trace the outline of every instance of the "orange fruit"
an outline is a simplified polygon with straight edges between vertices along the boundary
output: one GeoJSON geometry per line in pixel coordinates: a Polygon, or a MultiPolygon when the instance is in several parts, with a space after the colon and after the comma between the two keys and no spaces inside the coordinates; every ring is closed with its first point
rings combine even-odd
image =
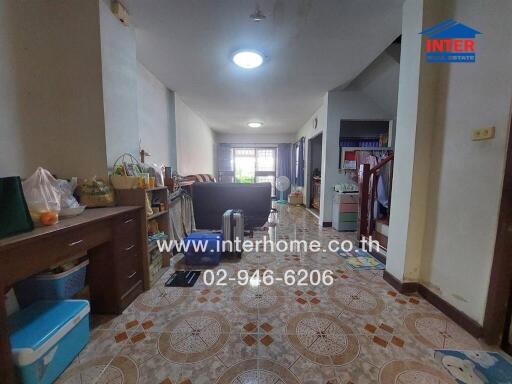
{"type": "Polygon", "coordinates": [[[39,220],[41,224],[48,226],[56,224],[58,221],[58,214],[54,212],[43,212],[45,213],[41,213],[39,220]]]}

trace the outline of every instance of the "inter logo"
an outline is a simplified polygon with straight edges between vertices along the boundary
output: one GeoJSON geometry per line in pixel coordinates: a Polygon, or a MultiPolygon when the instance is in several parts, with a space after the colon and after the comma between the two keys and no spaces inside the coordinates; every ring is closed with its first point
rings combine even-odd
{"type": "Polygon", "coordinates": [[[448,20],[423,31],[419,34],[425,35],[427,38],[425,49],[426,49],[426,61],[432,63],[474,63],[476,60],[476,36],[482,33],[454,20],[448,20]]]}

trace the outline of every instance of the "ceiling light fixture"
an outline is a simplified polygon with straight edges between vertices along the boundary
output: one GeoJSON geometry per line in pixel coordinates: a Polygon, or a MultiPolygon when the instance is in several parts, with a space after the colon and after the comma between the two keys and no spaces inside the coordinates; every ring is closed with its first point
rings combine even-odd
{"type": "Polygon", "coordinates": [[[250,15],[250,17],[254,22],[258,22],[263,21],[266,17],[261,11],[258,3],[256,6],[256,9],[254,13],[250,15]]]}
{"type": "Polygon", "coordinates": [[[251,128],[259,128],[263,126],[263,123],[261,122],[249,122],[247,125],[251,128]]]}
{"type": "Polygon", "coordinates": [[[233,54],[232,59],[235,64],[242,68],[247,69],[251,69],[259,67],[263,63],[264,59],[262,54],[254,50],[239,50],[233,54]]]}

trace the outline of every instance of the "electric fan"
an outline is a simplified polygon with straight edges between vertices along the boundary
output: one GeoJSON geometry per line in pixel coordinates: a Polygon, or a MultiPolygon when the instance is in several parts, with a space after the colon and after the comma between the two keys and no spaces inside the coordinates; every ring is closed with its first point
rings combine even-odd
{"type": "Polygon", "coordinates": [[[282,204],[286,204],[287,202],[284,198],[284,192],[289,189],[290,185],[290,181],[288,177],[284,176],[280,176],[276,178],[276,189],[281,192],[280,193],[280,198],[277,202],[277,203],[282,204]]]}

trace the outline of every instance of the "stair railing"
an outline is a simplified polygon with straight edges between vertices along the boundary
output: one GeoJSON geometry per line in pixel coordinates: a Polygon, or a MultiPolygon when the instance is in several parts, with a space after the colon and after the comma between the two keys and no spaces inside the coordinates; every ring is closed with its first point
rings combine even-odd
{"type": "MultiPolygon", "coordinates": [[[[390,163],[391,170],[390,181],[391,182],[393,174],[394,158],[394,154],[391,154],[371,169],[369,164],[361,164],[358,172],[359,186],[359,216],[358,237],[359,241],[372,235],[375,229],[376,221],[373,214],[374,205],[377,198],[377,177],[380,173],[382,169],[386,164],[390,163]]],[[[391,189],[388,197],[389,203],[389,212],[391,201],[391,189]]]]}

